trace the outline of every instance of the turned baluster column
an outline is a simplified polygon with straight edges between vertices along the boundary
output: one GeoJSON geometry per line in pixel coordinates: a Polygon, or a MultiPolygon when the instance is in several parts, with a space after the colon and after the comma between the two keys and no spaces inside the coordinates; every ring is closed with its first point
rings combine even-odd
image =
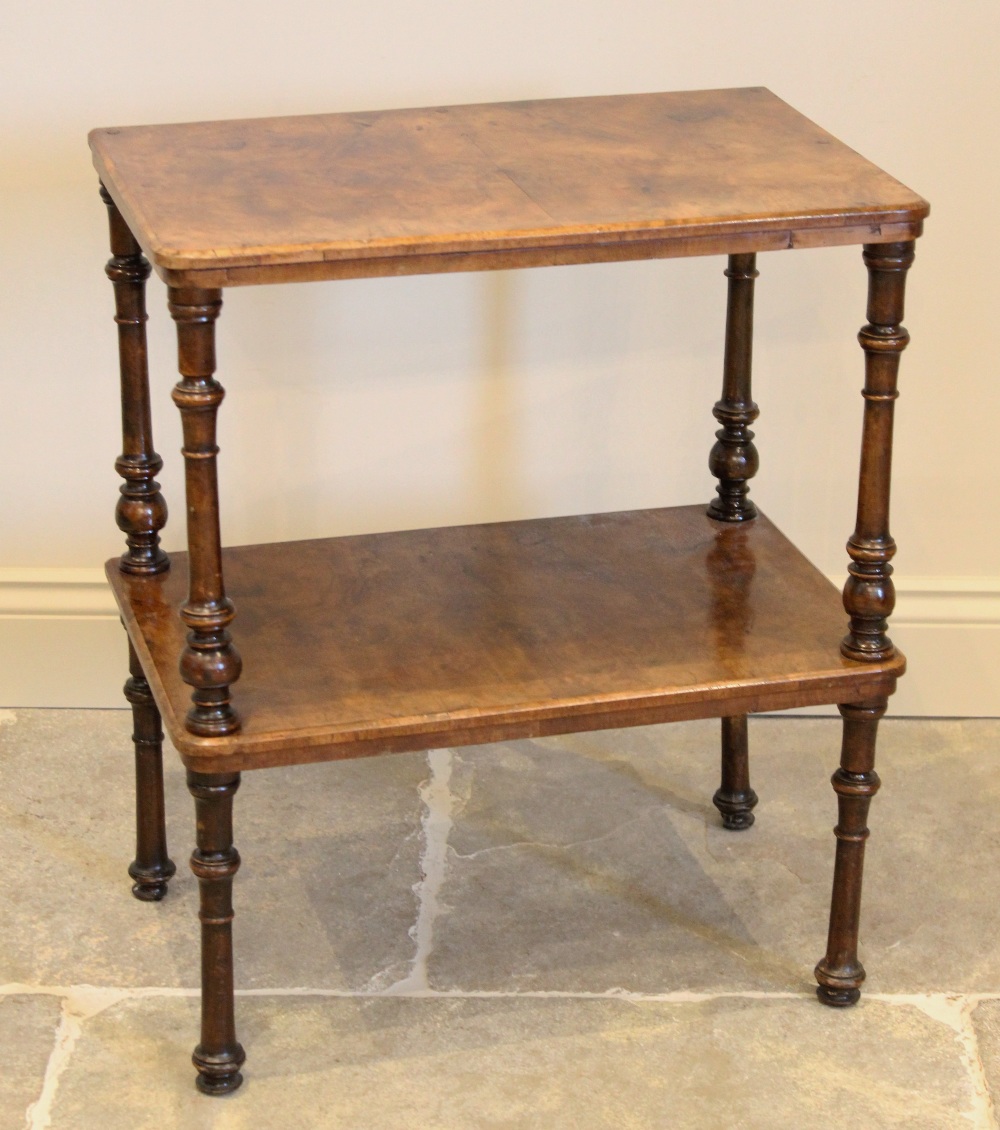
{"type": "Polygon", "coordinates": [[[758,471],[759,461],[750,425],[760,413],[751,396],[754,280],[758,277],[755,254],[730,255],[725,275],[729,278],[722,397],[713,408],[713,415],[721,425],[709,457],[709,469],[719,481],[716,498],[709,505],[708,514],[719,521],[737,522],[751,519],[757,516],[756,506],[748,499],[749,481],[758,471]]]}
{"type": "Polygon", "coordinates": [[[168,881],[177,869],[167,854],[163,785],[161,717],[131,641],[129,645],[129,664],[131,676],[124,686],[124,695],[132,706],[136,785],[136,858],[127,870],[134,881],[132,892],[137,899],[144,901],[158,901],[166,894],[168,881]]]}
{"type": "Polygon", "coordinates": [[[910,337],[902,325],[906,272],[914,260],[913,242],[865,245],[863,255],[869,276],[867,316],[869,320],[857,335],[865,354],[864,418],[856,528],[846,547],[852,560],[842,599],[850,618],[850,628],[840,647],[848,658],[875,661],[891,658],[895,649],[885,630],[895,602],[891,560],[897,548],[889,532],[889,513],[894,402],[898,395],[896,385],[900,356],[910,337]]]}
{"type": "Polygon", "coordinates": [[[193,688],[192,705],[187,716],[187,729],[203,736],[220,736],[238,731],[240,722],[230,702],[230,686],[240,677],[241,661],[227,629],[236,614],[233,604],[226,596],[223,582],[217,473],[216,416],[224,395],[223,387],[214,379],[215,361],[214,325],[222,306],[221,290],[169,288],[169,310],[177,324],[180,380],[171,394],[181,413],[184,439],[189,565],[189,597],[179,612],[189,631],[180,662],[181,677],[193,688]]]}
{"type": "Polygon", "coordinates": [[[839,819],[834,831],[837,841],[827,952],[815,970],[818,985],[817,994],[823,1003],[837,1007],[853,1005],[860,998],[860,987],[867,975],[857,955],[865,843],[870,833],[866,825],[870,802],[881,784],[874,767],[877,724],[886,711],[887,700],[883,698],[866,703],[841,705],[839,709],[843,719],[843,740],[840,768],[832,775],[832,784],[838,798],[839,819]]]}
{"type": "MultiPolygon", "coordinates": [[[[759,461],[750,426],[760,413],[751,394],[754,280],[758,277],[755,254],[729,255],[725,276],[729,278],[722,396],[712,411],[721,426],[709,457],[709,470],[718,479],[717,496],[708,507],[708,516],[723,522],[741,522],[756,518],[757,508],[749,498],[749,480],[758,471],[759,461]]],[[[747,719],[745,715],[725,718],[721,722],[721,785],[712,799],[727,829],[744,830],[754,823],[753,809],[759,800],[750,785],[747,719]]]]}
{"type": "MultiPolygon", "coordinates": [[[[153,444],[146,331],[145,287],[151,268],[110,194],[102,183],[99,192],[108,212],[111,258],[104,269],[114,288],[118,335],[123,449],[114,466],[123,480],[115,513],[117,525],[126,536],[127,549],[118,562],[121,572],[145,577],[167,571],[170,561],[160,546],[159,532],[167,522],[167,507],[155,477],[163,466],[153,444]]],[[[131,641],[129,645],[130,676],[123,691],[132,708],[136,782],[136,856],[128,870],[134,881],[132,894],[142,901],[157,901],[164,896],[175,866],[166,853],[160,717],[131,641]]]]}
{"type": "Polygon", "coordinates": [[[114,288],[119,347],[123,438],[123,451],[114,466],[124,480],[116,510],[116,524],[126,535],[127,549],[120,561],[121,571],[141,575],[157,574],[168,569],[169,559],[159,544],[159,532],[166,524],[167,508],[155,477],[162,468],[162,461],[153,446],[149,388],[146,332],[145,285],[150,273],[150,266],[107,190],[101,185],[100,194],[108,209],[112,258],[107,262],[106,273],[114,288]]]}
{"type": "Polygon", "coordinates": [[[243,1080],[239,1069],[245,1060],[245,1051],[236,1039],[232,934],[232,884],[240,865],[240,857],[233,844],[233,799],[240,782],[240,774],[200,774],[189,770],[187,780],[196,808],[197,845],[189,864],[199,883],[202,959],[201,1038],[191,1058],[198,1071],[197,1088],[207,1094],[223,1094],[237,1089],[243,1080]]]}

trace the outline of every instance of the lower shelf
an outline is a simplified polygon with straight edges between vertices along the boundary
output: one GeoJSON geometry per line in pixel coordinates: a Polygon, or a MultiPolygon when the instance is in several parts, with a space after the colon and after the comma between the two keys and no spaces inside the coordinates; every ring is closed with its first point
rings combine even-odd
{"type": "Polygon", "coordinates": [[[232,695],[243,729],[227,738],[198,738],[183,727],[191,693],[177,672],[185,631],[176,611],[187,595],[187,554],[175,554],[169,572],[153,578],[128,577],[109,561],[108,575],[170,737],[189,767],[214,772],[622,726],[850,701],[891,692],[906,663],[901,655],[877,664],[847,660],[838,650],[847,623],[838,592],[765,517],[737,525],[715,522],[701,505],[251,546],[223,550],[226,587],[238,610],[231,630],[244,667],[232,695]]]}

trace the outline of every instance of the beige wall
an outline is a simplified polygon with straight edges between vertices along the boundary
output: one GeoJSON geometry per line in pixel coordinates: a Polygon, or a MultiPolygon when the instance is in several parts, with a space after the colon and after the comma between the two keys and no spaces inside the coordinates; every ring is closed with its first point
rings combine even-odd
{"type": "MultiPolygon", "coordinates": [[[[103,213],[85,143],[86,130],[101,125],[649,90],[764,84],[928,198],[933,210],[911,275],[907,319],[914,340],[903,361],[893,514],[900,599],[897,636],[912,664],[895,708],[912,713],[1000,713],[992,672],[1000,665],[1000,542],[991,475],[998,414],[993,273],[1000,185],[1000,3],[848,0],[833,4],[574,0],[328,3],[317,0],[70,4],[7,4],[0,15],[2,147],[0,375],[5,387],[0,426],[0,705],[118,703],[120,652],[96,566],[115,550],[116,362],[103,213]],[[61,640],[67,652],[62,670],[43,676],[61,640]]],[[[678,503],[710,496],[706,462],[719,383],[724,298],[723,261],[709,259],[230,291],[219,328],[220,378],[230,393],[221,420],[224,539],[234,542],[678,503]]],[[[863,358],[854,338],[864,316],[865,279],[857,248],[761,255],[755,385],[762,466],[753,496],[828,574],[842,576],[853,513],[863,358]]],[[[164,538],[169,549],[183,536],[179,432],[168,394],[173,378],[172,330],[156,280],[149,293],[157,447],[167,460],[162,480],[175,516],[164,538]]]]}

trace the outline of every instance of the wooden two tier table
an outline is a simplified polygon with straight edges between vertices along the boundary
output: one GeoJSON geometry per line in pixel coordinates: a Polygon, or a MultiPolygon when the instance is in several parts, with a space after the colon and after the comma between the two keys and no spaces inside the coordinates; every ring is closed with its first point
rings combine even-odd
{"type": "Polygon", "coordinates": [[[137,778],[137,856],[130,869],[138,899],[160,899],[174,870],[165,846],[160,721],[185,763],[197,813],[197,845],[190,864],[201,885],[202,1033],[194,1055],[200,1089],[218,1095],[239,1086],[244,1055],[234,1024],[231,892],[239,861],[232,836],[232,805],[242,771],[299,763],[703,717],[722,719],[722,784],[713,798],[727,828],[747,828],[757,799],[747,776],[747,714],[812,704],[837,704],[845,722],[841,761],[833,777],[839,810],[828,949],[815,971],[823,1002],[851,1005],[865,976],[856,948],[867,810],[879,783],[873,767],[876,727],[905,662],[885,633],[893,602],[889,508],[891,441],[906,276],[928,204],[762,88],[569,99],[95,130],[89,137],[109,214],[120,355],[124,443],[117,519],[128,547],[107,569],[129,637],[137,778]],[[709,459],[718,495],[706,505],[222,548],[216,473],[216,417],[224,392],[215,378],[214,328],[225,287],[422,273],[520,268],[697,255],[727,255],[728,303],[719,426],[709,459]],[[757,252],[861,244],[868,277],[863,426],[858,509],[843,597],[756,508],[747,491],[758,462],[750,426],[758,414],[749,383],[757,252]],[[183,419],[188,551],[169,560],[158,545],[167,510],[158,488],[147,370],[144,291],[151,264],[166,284],[178,335],[180,380],[172,394],[183,419]]]}

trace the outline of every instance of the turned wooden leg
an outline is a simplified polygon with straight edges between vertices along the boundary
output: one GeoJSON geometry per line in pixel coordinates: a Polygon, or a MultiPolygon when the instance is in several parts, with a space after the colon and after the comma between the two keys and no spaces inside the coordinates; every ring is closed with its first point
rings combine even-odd
{"type": "Polygon", "coordinates": [[[869,274],[868,321],[858,336],[865,353],[864,419],[856,528],[846,547],[852,560],[842,599],[850,618],[850,629],[840,648],[851,659],[878,661],[892,657],[895,648],[887,635],[887,619],[895,604],[891,560],[897,548],[889,532],[889,513],[893,418],[899,359],[910,338],[902,323],[906,273],[914,259],[914,242],[864,245],[863,257],[869,274]]]}
{"type": "Polygon", "coordinates": [[[758,804],[758,797],[750,786],[748,756],[748,731],[746,715],[721,718],[722,751],[721,768],[721,786],[713,796],[713,803],[721,814],[724,827],[731,830],[743,830],[749,828],[754,822],[753,808],[758,804]]]}
{"type": "Polygon", "coordinates": [[[162,741],[161,718],[133,646],[129,640],[129,665],[131,676],[124,686],[124,695],[132,706],[136,785],[136,857],[127,870],[134,881],[132,892],[137,899],[144,901],[159,901],[166,894],[168,880],[174,875],[176,867],[167,855],[162,762],[162,741]]]}
{"type": "Polygon", "coordinates": [[[729,279],[722,398],[715,405],[713,413],[722,427],[716,434],[717,441],[710,452],[709,469],[719,481],[717,496],[708,507],[709,516],[721,521],[738,522],[755,518],[758,510],[749,498],[749,480],[758,471],[759,461],[749,426],[760,413],[751,396],[751,381],[754,281],[758,274],[755,254],[730,255],[725,273],[729,279]]]}
{"type": "Polygon", "coordinates": [[[236,1039],[234,1008],[234,982],[232,936],[232,883],[241,861],[233,843],[232,820],[233,799],[240,782],[240,774],[201,774],[188,771],[188,788],[195,799],[197,828],[197,847],[191,858],[191,869],[199,881],[202,966],[202,1008],[201,1039],[191,1056],[198,1071],[197,1088],[206,1094],[219,1095],[233,1091],[243,1082],[239,1069],[245,1060],[245,1052],[236,1039]]]}
{"type": "Polygon", "coordinates": [[[114,287],[118,330],[123,434],[123,450],[114,466],[124,480],[116,510],[116,523],[126,535],[127,549],[119,561],[122,572],[138,575],[156,574],[169,569],[169,559],[159,544],[159,532],[166,524],[167,508],[155,477],[162,468],[162,460],[153,448],[146,336],[145,284],[151,268],[111,197],[102,184],[101,195],[108,209],[112,258],[107,262],[106,273],[114,287]]]}
{"type": "Polygon", "coordinates": [[[171,394],[182,415],[186,475],[187,520],[190,574],[188,599],[179,612],[189,631],[180,662],[181,677],[193,688],[192,705],[185,721],[190,732],[205,736],[220,736],[236,732],[241,725],[230,700],[230,687],[240,676],[242,662],[227,630],[236,613],[232,602],[226,597],[222,571],[219,503],[216,464],[216,416],[225,391],[214,378],[215,364],[214,325],[222,306],[221,290],[169,288],[169,310],[177,324],[180,380],[171,394]]]}
{"type": "Polygon", "coordinates": [[[866,703],[842,705],[838,708],[843,718],[843,741],[840,768],[833,773],[832,784],[838,798],[839,819],[834,831],[837,841],[827,952],[815,969],[818,985],[817,994],[822,1002],[835,1007],[846,1007],[856,1003],[866,974],[857,954],[865,844],[869,834],[866,824],[870,801],[881,785],[874,767],[877,724],[886,711],[887,700],[883,698],[866,703]]]}

